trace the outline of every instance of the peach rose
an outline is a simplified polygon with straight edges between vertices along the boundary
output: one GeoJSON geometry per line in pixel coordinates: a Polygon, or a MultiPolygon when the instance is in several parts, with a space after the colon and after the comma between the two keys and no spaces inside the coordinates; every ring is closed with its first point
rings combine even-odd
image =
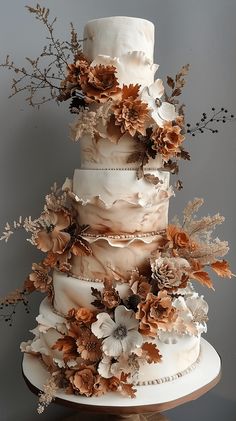
{"type": "Polygon", "coordinates": [[[146,336],[155,337],[159,328],[164,330],[168,330],[170,328],[170,324],[176,319],[176,311],[172,305],[171,299],[168,295],[166,289],[158,292],[157,296],[151,293],[148,294],[145,302],[139,303],[138,307],[138,311],[136,314],[136,318],[140,320],[139,329],[140,333],[146,336]]]}

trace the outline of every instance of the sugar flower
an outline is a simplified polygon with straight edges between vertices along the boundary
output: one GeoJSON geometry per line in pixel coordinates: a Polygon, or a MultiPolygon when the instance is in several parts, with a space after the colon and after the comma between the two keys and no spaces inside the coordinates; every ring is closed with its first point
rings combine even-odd
{"type": "Polygon", "coordinates": [[[159,257],[154,261],[153,261],[151,265],[152,271],[152,279],[156,282],[159,289],[165,288],[169,290],[178,289],[176,288],[186,287],[187,282],[189,277],[189,273],[190,265],[187,260],[179,257],[159,257]]]}
{"type": "Polygon", "coordinates": [[[163,83],[161,79],[157,79],[156,81],[149,86],[144,88],[142,92],[141,97],[142,101],[148,104],[148,106],[151,111],[151,115],[153,119],[157,124],[157,125],[162,127],[165,121],[174,121],[177,116],[174,105],[170,103],[161,100],[164,93],[164,88],[163,83]]]}
{"type": "Polygon", "coordinates": [[[94,334],[98,338],[104,338],[102,345],[103,350],[106,355],[115,357],[119,356],[123,352],[131,353],[135,348],[142,346],[142,337],[138,330],[138,326],[139,324],[135,317],[135,313],[131,310],[129,310],[124,306],[121,305],[116,308],[114,312],[114,321],[108,313],[101,313],[97,315],[97,321],[91,325],[91,329],[94,334]]]}

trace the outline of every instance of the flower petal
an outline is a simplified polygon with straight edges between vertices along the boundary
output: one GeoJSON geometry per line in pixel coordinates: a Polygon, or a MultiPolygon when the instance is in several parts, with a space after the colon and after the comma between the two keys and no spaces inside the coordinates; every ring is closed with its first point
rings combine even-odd
{"type": "Polygon", "coordinates": [[[138,348],[142,346],[143,340],[142,335],[137,331],[131,330],[128,334],[122,341],[122,344],[123,352],[128,353],[132,352],[135,348],[138,348]]]}
{"type": "Polygon", "coordinates": [[[163,81],[161,79],[157,79],[154,83],[150,85],[148,89],[149,91],[149,95],[155,99],[157,98],[159,99],[163,96],[164,92],[164,88],[163,81]]]}
{"type": "Polygon", "coordinates": [[[173,121],[177,116],[177,114],[175,110],[175,106],[174,105],[167,102],[163,102],[159,108],[158,109],[158,113],[161,118],[166,121],[173,121]]]}
{"type": "Polygon", "coordinates": [[[112,333],[116,326],[116,324],[107,313],[101,313],[97,315],[97,321],[92,324],[91,327],[92,333],[98,338],[103,338],[107,337],[112,334],[112,333]]]}
{"type": "Polygon", "coordinates": [[[131,310],[129,310],[124,306],[121,305],[121,306],[116,307],[115,312],[115,320],[117,325],[123,325],[128,329],[126,330],[135,329],[138,327],[138,321],[135,317],[135,313],[131,310]]]}
{"type": "Polygon", "coordinates": [[[112,358],[106,355],[105,355],[101,361],[100,362],[98,366],[98,373],[104,378],[109,378],[113,376],[113,373],[111,371],[111,366],[112,358]]]}
{"type": "Polygon", "coordinates": [[[122,344],[121,340],[117,339],[116,339],[112,336],[110,336],[105,339],[104,338],[102,349],[103,347],[103,350],[106,355],[115,357],[120,355],[123,351],[122,344]]]}
{"type": "Polygon", "coordinates": [[[36,240],[37,248],[44,252],[47,252],[51,250],[53,245],[53,242],[50,236],[46,231],[42,230],[43,231],[39,231],[36,235],[36,240]]]}

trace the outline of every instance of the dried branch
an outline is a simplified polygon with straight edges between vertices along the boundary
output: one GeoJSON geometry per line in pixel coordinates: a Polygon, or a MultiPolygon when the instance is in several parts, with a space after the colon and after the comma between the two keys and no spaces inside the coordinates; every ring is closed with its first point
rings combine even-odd
{"type": "Polygon", "coordinates": [[[55,28],[56,18],[50,20],[49,9],[41,6],[38,3],[35,8],[30,6],[26,6],[27,10],[34,15],[37,20],[43,24],[47,31],[47,44],[43,47],[41,52],[38,57],[34,59],[26,57],[27,67],[19,67],[7,56],[5,62],[0,65],[0,67],[9,69],[18,76],[13,78],[12,81],[10,98],[22,92],[26,94],[25,100],[33,107],[37,107],[49,101],[54,100],[59,103],[58,98],[61,92],[61,82],[65,79],[68,63],[77,59],[82,53],[81,45],[76,32],[72,24],[70,31],[70,41],[60,41],[55,35],[55,28]]]}
{"type": "Polygon", "coordinates": [[[25,309],[26,313],[30,312],[28,297],[30,293],[27,289],[23,288],[21,289],[17,289],[13,291],[3,298],[0,299],[0,320],[2,320],[9,324],[9,326],[12,326],[14,316],[16,313],[16,309],[19,304],[22,303],[25,309]]]}
{"type": "Polygon", "coordinates": [[[175,78],[169,77],[171,76],[167,76],[167,84],[171,90],[169,94],[168,95],[166,91],[164,95],[164,100],[173,104],[177,106],[180,115],[184,115],[184,109],[185,105],[184,104],[180,104],[178,99],[176,98],[179,97],[182,93],[182,89],[185,85],[186,83],[185,76],[188,74],[190,66],[189,64],[185,64],[176,75],[175,78]]]}

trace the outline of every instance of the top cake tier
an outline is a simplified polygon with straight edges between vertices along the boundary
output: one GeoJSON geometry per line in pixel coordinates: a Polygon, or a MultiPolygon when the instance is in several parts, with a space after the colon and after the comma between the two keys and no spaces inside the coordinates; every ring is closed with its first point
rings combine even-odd
{"type": "Polygon", "coordinates": [[[117,69],[117,76],[120,86],[138,83],[142,87],[148,86],[153,83],[155,73],[158,67],[156,64],[153,64],[154,41],[154,24],[144,19],[129,17],[121,17],[109,17],[90,21],[86,25],[84,31],[84,36],[83,51],[88,60],[92,62],[92,65],[114,65],[117,69]]]}
{"type": "Polygon", "coordinates": [[[154,25],[149,21],[139,18],[116,16],[114,17],[108,17],[89,21],[86,25],[84,31],[84,52],[88,59],[92,61],[99,55],[105,55],[113,57],[120,57],[125,54],[138,50],[144,52],[147,58],[153,63],[154,39],[154,25]]]}

